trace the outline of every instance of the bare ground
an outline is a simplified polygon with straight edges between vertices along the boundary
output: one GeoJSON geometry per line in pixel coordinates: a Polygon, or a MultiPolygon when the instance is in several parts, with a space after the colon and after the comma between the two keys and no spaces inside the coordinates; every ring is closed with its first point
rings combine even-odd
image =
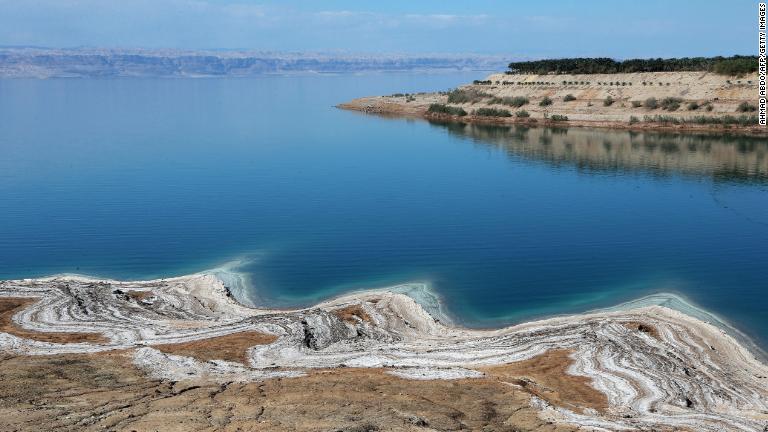
{"type": "MultiPolygon", "coordinates": [[[[214,384],[203,382],[175,382],[150,380],[131,364],[129,352],[119,351],[102,354],[73,354],[53,356],[0,356],[0,431],[295,431],[442,431],[465,430],[493,431],[575,431],[578,427],[552,424],[539,418],[536,409],[529,407],[530,390],[505,382],[518,368],[506,369],[502,366],[493,369],[500,376],[480,379],[449,381],[412,381],[391,376],[378,369],[337,369],[316,371],[305,377],[241,384],[214,384]]],[[[534,378],[548,369],[532,360],[518,367],[534,378]]],[[[563,358],[560,353],[543,362],[563,358]]],[[[553,382],[543,382],[540,387],[550,386],[553,382]]],[[[567,395],[568,389],[560,389],[561,394],[567,395]]],[[[556,360],[554,369],[560,368],[556,360]]]]}
{"type": "Polygon", "coordinates": [[[353,324],[357,324],[358,320],[365,322],[371,323],[372,321],[371,317],[366,313],[360,305],[351,305],[338,309],[333,312],[337,317],[343,321],[353,324]]]}
{"type": "Polygon", "coordinates": [[[623,324],[628,328],[632,330],[639,331],[648,334],[657,339],[661,339],[657,329],[653,326],[648,324],[635,321],[630,321],[623,324]]]}
{"type": "Polygon", "coordinates": [[[586,407],[600,412],[605,412],[608,408],[608,400],[606,395],[595,389],[587,377],[571,375],[566,372],[572,361],[569,356],[573,353],[568,350],[553,350],[528,360],[490,367],[483,370],[488,374],[503,383],[518,386],[533,395],[545,400],[553,405],[560,406],[576,412],[583,412],[586,407]]]}

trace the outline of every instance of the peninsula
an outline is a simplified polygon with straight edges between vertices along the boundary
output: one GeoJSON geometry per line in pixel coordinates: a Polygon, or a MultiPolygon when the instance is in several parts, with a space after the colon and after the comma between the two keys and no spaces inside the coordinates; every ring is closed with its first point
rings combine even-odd
{"type": "Polygon", "coordinates": [[[415,117],[471,123],[511,124],[695,131],[715,131],[744,134],[768,135],[768,128],[758,125],[757,104],[758,87],[757,58],[735,56],[728,58],[638,59],[620,62],[602,58],[546,60],[510,63],[506,73],[496,73],[449,91],[364,97],[337,105],[341,108],[383,115],[415,117]]]}

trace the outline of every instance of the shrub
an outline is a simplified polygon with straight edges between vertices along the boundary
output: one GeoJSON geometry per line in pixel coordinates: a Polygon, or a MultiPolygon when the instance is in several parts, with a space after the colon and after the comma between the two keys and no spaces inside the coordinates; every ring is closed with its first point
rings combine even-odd
{"type": "Polygon", "coordinates": [[[530,114],[525,110],[519,110],[521,111],[517,111],[515,114],[517,118],[526,118],[530,117],[530,114]]]}
{"type": "Polygon", "coordinates": [[[467,112],[463,108],[459,107],[453,107],[442,104],[434,103],[429,106],[428,111],[429,113],[444,114],[459,116],[466,116],[467,112]]]}
{"type": "Polygon", "coordinates": [[[658,102],[656,98],[655,97],[651,97],[646,99],[643,105],[648,109],[656,109],[658,106],[658,102]]]}
{"type": "Polygon", "coordinates": [[[741,103],[740,103],[737,108],[737,112],[753,112],[757,110],[757,107],[745,101],[741,103]]]}
{"type": "Polygon", "coordinates": [[[757,67],[758,65],[756,59],[749,57],[742,57],[734,56],[733,58],[720,60],[713,67],[714,72],[723,75],[742,75],[748,73],[757,71],[757,67]]]}
{"type": "Polygon", "coordinates": [[[693,111],[698,109],[701,106],[696,102],[695,101],[693,102],[688,103],[687,108],[689,111],[693,111]]]}
{"type": "Polygon", "coordinates": [[[632,124],[638,123],[640,120],[635,116],[630,116],[629,122],[630,126],[632,124]]]}
{"type": "Polygon", "coordinates": [[[615,101],[611,96],[608,96],[604,99],[603,104],[603,105],[607,107],[612,105],[615,101]]]}
{"type": "Polygon", "coordinates": [[[668,97],[663,99],[660,103],[661,109],[669,111],[676,111],[680,106],[683,100],[680,98],[672,97],[668,97]]]}
{"type": "Polygon", "coordinates": [[[736,116],[727,115],[720,117],[697,116],[692,118],[683,119],[683,123],[708,124],[713,124],[732,125],[736,124],[744,126],[753,125],[758,123],[758,115],[744,115],[736,116]]]}
{"type": "Polygon", "coordinates": [[[492,95],[482,91],[474,89],[457,89],[448,93],[448,103],[455,103],[459,104],[464,103],[475,103],[480,101],[488,97],[492,97],[492,95]]]}
{"type": "Polygon", "coordinates": [[[517,96],[515,97],[506,97],[502,99],[502,104],[514,107],[520,107],[525,105],[529,103],[529,99],[527,97],[517,96]]]}
{"type": "Polygon", "coordinates": [[[642,102],[638,101],[631,101],[632,107],[637,108],[642,106],[642,102]]]}
{"type": "Polygon", "coordinates": [[[711,112],[713,110],[713,106],[711,104],[707,104],[709,105],[706,105],[706,111],[711,112]]]}
{"type": "Polygon", "coordinates": [[[645,122],[656,123],[666,124],[670,123],[675,124],[680,124],[681,120],[673,116],[665,115],[658,115],[654,116],[645,116],[644,119],[645,122]]]}
{"type": "Polygon", "coordinates": [[[552,105],[553,101],[548,97],[545,96],[539,103],[539,106],[547,106],[552,105]]]}
{"type": "Polygon", "coordinates": [[[721,117],[698,116],[687,118],[678,118],[666,115],[646,116],[644,120],[647,122],[652,122],[666,124],[670,123],[675,124],[693,124],[710,125],[710,124],[727,126],[736,125],[746,126],[756,124],[758,123],[758,115],[748,115],[744,114],[739,116],[726,115],[721,117]]]}
{"type": "Polygon", "coordinates": [[[509,111],[505,109],[489,108],[479,108],[472,113],[477,116],[500,117],[511,117],[512,115],[509,111]]]}
{"type": "Polygon", "coordinates": [[[563,99],[566,103],[567,102],[571,101],[576,100],[576,97],[571,94],[567,94],[563,99]]]}
{"type": "Polygon", "coordinates": [[[564,115],[555,114],[550,117],[550,119],[553,121],[568,121],[568,117],[564,115]]]}

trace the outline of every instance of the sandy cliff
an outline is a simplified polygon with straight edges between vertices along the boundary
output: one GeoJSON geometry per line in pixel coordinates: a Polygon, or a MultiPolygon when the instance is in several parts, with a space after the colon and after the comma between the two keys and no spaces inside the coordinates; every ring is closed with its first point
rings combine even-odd
{"type": "Polygon", "coordinates": [[[727,116],[756,115],[754,111],[742,112],[737,108],[744,102],[757,106],[757,75],[731,77],[705,72],[656,72],[648,73],[569,75],[550,75],[492,74],[485,79],[458,88],[480,96],[469,102],[450,103],[447,92],[408,95],[365,97],[341,104],[341,108],[380,114],[438,118],[442,117],[464,122],[509,123],[554,123],[546,119],[554,115],[568,116],[568,121],[556,123],[577,126],[615,127],[645,129],[726,130],[732,132],[756,134],[768,134],[768,129],[755,124],[745,125],[734,124],[728,125],[663,122],[645,122],[646,116],[666,116],[673,119],[714,118],[727,116]],[[469,114],[463,117],[429,113],[428,108],[433,102],[462,108],[469,114]],[[513,117],[492,117],[472,115],[479,108],[508,109],[513,117]],[[655,98],[659,104],[666,98],[675,98],[679,106],[674,110],[646,106],[648,98],[655,98]],[[524,96],[530,102],[520,107],[507,106],[498,99],[524,96]],[[513,114],[523,109],[530,114],[530,118],[518,118],[513,114]],[[539,105],[547,97],[553,102],[546,106],[539,105]],[[606,104],[606,98],[611,98],[614,102],[606,104]],[[572,96],[574,100],[566,101],[566,96],[572,96]],[[694,110],[690,103],[698,105],[694,110]],[[632,117],[637,119],[630,124],[632,117]]]}

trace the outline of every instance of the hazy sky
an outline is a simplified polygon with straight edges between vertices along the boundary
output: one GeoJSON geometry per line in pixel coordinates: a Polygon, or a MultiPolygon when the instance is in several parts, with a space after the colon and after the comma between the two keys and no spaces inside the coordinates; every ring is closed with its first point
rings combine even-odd
{"type": "Polygon", "coordinates": [[[548,56],[579,55],[629,57],[741,54],[753,54],[756,50],[757,0],[711,0],[577,1],[557,0],[539,1],[485,0],[459,1],[437,0],[331,0],[265,1],[249,0],[0,0],[0,45],[28,45],[54,47],[218,48],[294,51],[411,52],[467,52],[512,54],[520,56],[548,56]]]}

